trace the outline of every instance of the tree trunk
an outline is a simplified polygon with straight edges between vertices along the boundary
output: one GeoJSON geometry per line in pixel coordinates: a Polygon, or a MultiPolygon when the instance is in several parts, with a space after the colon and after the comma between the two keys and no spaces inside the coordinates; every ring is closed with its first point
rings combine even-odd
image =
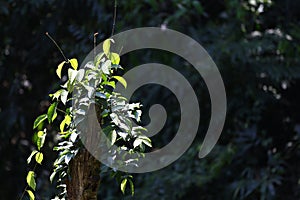
{"type": "Polygon", "coordinates": [[[100,184],[100,162],[96,159],[83,147],[78,153],[75,158],[71,161],[69,167],[71,179],[70,177],[67,181],[67,200],[96,200],[97,198],[98,189],[100,184]]]}
{"type": "MultiPolygon", "coordinates": [[[[74,159],[71,160],[69,167],[69,173],[70,177],[67,181],[67,200],[97,200],[97,195],[100,184],[100,169],[101,163],[95,158],[90,153],[86,148],[82,147],[74,159]]],[[[98,120],[94,121],[94,116],[91,115],[95,112],[86,116],[91,120],[88,120],[87,133],[87,145],[98,146],[94,144],[100,141],[100,136],[96,130],[95,126],[99,126],[101,124],[101,120],[100,116],[101,110],[99,106],[92,105],[89,109],[95,109],[96,111],[97,119],[98,120]]]]}

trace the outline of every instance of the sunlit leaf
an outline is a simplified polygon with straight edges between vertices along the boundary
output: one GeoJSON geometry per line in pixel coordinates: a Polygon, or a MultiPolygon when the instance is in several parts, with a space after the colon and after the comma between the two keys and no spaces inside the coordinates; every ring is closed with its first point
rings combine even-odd
{"type": "Polygon", "coordinates": [[[62,62],[61,62],[58,66],[56,70],[56,74],[57,74],[59,78],[61,78],[61,74],[62,68],[66,62],[64,61],[62,62]]]}
{"type": "Polygon", "coordinates": [[[38,151],[34,150],[34,152],[33,150],[27,160],[28,165],[30,163],[32,158],[38,151]]]}
{"type": "Polygon", "coordinates": [[[84,77],[85,70],[84,69],[80,69],[79,71],[78,69],[78,75],[77,73],[76,80],[79,82],[81,82],[84,77]]]}
{"type": "Polygon", "coordinates": [[[57,91],[53,94],[49,94],[50,97],[52,97],[52,100],[57,99],[57,101],[60,96],[63,90],[62,89],[57,91]]]}
{"type": "Polygon", "coordinates": [[[111,62],[112,61],[108,60],[104,63],[103,64],[101,67],[102,70],[104,74],[110,74],[110,71],[109,71],[111,68],[111,62]]]}
{"type": "Polygon", "coordinates": [[[65,115],[65,117],[63,121],[61,122],[60,127],[60,132],[63,133],[64,133],[65,124],[66,125],[70,125],[71,121],[71,117],[69,115],[65,115]]]}
{"type": "Polygon", "coordinates": [[[72,69],[68,69],[68,75],[70,83],[73,83],[78,73],[78,71],[72,69]]]}
{"type": "Polygon", "coordinates": [[[110,61],[111,59],[112,64],[117,65],[119,65],[120,61],[120,57],[119,54],[115,53],[114,54],[113,52],[109,54],[110,59],[109,57],[110,61]]]}
{"type": "Polygon", "coordinates": [[[67,101],[68,91],[64,90],[62,90],[61,94],[60,98],[61,96],[61,100],[63,104],[66,104],[67,101]]]}
{"type": "Polygon", "coordinates": [[[113,130],[111,134],[111,145],[115,145],[113,144],[115,143],[117,138],[117,134],[115,130],[113,130]]]}
{"type": "Polygon", "coordinates": [[[36,144],[39,151],[43,146],[45,141],[46,135],[46,133],[42,131],[39,131],[37,134],[38,137],[37,138],[36,144]]]}
{"type": "Polygon", "coordinates": [[[111,39],[106,39],[103,43],[103,52],[107,55],[108,55],[110,51],[110,47],[111,39]]]}
{"type": "Polygon", "coordinates": [[[57,106],[57,102],[54,102],[48,109],[47,116],[49,124],[50,123],[52,123],[56,117],[57,115],[56,110],[57,106]]]}
{"type": "Polygon", "coordinates": [[[34,179],[35,174],[34,171],[29,171],[27,175],[27,176],[26,180],[28,185],[35,191],[36,186],[35,177],[34,179]]]}
{"type": "Polygon", "coordinates": [[[55,172],[54,170],[50,176],[50,179],[49,177],[51,184],[53,181],[53,180],[57,173],[56,169],[55,172]]]}
{"type": "Polygon", "coordinates": [[[38,116],[34,122],[33,129],[37,128],[43,121],[47,119],[47,114],[43,114],[43,115],[38,116]]]}
{"type": "Polygon", "coordinates": [[[117,80],[126,88],[127,87],[127,83],[125,79],[123,77],[119,76],[113,76],[111,77],[117,80]]]}
{"type": "Polygon", "coordinates": [[[78,62],[76,58],[72,58],[74,59],[70,59],[69,61],[73,69],[77,70],[78,66],[78,62]]]}
{"type": "Polygon", "coordinates": [[[35,159],[37,163],[41,164],[41,163],[43,160],[43,153],[39,152],[35,155],[35,159]]]}
{"type": "Polygon", "coordinates": [[[127,183],[127,179],[123,179],[120,186],[121,188],[122,193],[125,194],[126,185],[127,183]]]}
{"type": "Polygon", "coordinates": [[[27,194],[28,192],[29,198],[31,200],[35,200],[35,197],[32,191],[30,190],[26,190],[27,194]]]}

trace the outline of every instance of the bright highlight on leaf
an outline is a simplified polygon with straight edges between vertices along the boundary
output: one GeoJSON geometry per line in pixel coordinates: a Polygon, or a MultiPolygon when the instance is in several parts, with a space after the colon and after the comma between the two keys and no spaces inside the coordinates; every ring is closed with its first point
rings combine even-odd
{"type": "Polygon", "coordinates": [[[119,76],[113,76],[111,77],[117,80],[126,88],[127,87],[127,83],[125,79],[123,77],[119,76]]]}
{"type": "Polygon", "coordinates": [[[26,179],[28,185],[35,191],[36,185],[35,179],[34,178],[35,174],[34,171],[29,171],[26,179]]]}

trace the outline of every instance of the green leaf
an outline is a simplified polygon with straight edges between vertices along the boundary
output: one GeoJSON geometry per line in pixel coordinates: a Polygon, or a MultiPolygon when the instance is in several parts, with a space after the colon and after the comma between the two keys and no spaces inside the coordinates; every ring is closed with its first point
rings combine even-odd
{"type": "Polygon", "coordinates": [[[47,120],[47,114],[43,114],[43,115],[38,116],[34,122],[33,129],[37,128],[46,118],[47,120]]]}
{"type": "Polygon", "coordinates": [[[103,52],[106,54],[104,55],[108,55],[110,51],[110,45],[111,39],[106,39],[103,44],[103,52]]]}
{"type": "Polygon", "coordinates": [[[33,156],[37,153],[39,152],[35,150],[34,151],[33,150],[27,160],[28,165],[30,163],[33,156]]]}
{"type": "Polygon", "coordinates": [[[43,153],[39,152],[35,155],[35,159],[37,163],[41,164],[41,163],[43,160],[43,153]]]}
{"type": "Polygon", "coordinates": [[[54,102],[48,109],[47,116],[49,124],[50,123],[52,123],[57,116],[56,107],[57,109],[57,102],[54,102]]]}
{"type": "Polygon", "coordinates": [[[115,53],[114,54],[113,52],[109,54],[109,59],[111,60],[112,64],[117,65],[119,65],[120,61],[120,58],[119,54],[115,53]]]}
{"type": "Polygon", "coordinates": [[[119,76],[113,76],[111,77],[117,80],[126,88],[127,87],[127,83],[125,79],[123,77],[119,76]]]}
{"type": "Polygon", "coordinates": [[[38,137],[37,138],[36,144],[39,151],[43,146],[45,141],[46,135],[46,133],[42,131],[39,131],[37,134],[38,137]]]}
{"type": "Polygon", "coordinates": [[[122,193],[125,194],[126,185],[127,183],[127,179],[123,179],[120,186],[121,188],[122,193]]]}
{"type": "Polygon", "coordinates": [[[34,179],[35,174],[34,171],[29,171],[27,175],[27,176],[26,180],[28,185],[35,191],[36,186],[35,177],[34,179]]]}
{"type": "Polygon", "coordinates": [[[35,197],[32,191],[30,190],[26,190],[27,194],[28,193],[30,200],[35,200],[35,197]]]}
{"type": "Polygon", "coordinates": [[[78,66],[78,62],[76,58],[72,58],[74,59],[70,59],[69,61],[73,69],[77,70],[78,66]]]}
{"type": "Polygon", "coordinates": [[[130,178],[129,180],[131,192],[131,195],[134,196],[134,185],[132,180],[130,178]]]}
{"type": "Polygon", "coordinates": [[[56,73],[57,74],[59,78],[61,78],[61,74],[62,68],[66,62],[64,61],[60,63],[57,68],[56,73]]]}

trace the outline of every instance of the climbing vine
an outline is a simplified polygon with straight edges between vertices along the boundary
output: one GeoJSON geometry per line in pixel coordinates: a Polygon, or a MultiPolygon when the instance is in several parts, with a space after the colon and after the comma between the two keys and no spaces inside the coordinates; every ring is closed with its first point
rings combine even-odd
{"type": "MultiPolygon", "coordinates": [[[[121,83],[126,89],[127,83],[123,77],[115,75],[124,69],[120,64],[120,58],[119,54],[110,51],[110,47],[114,42],[111,38],[104,41],[102,50],[99,54],[95,54],[92,60],[88,62],[82,69],[78,69],[78,62],[76,58],[67,59],[55,41],[48,35],[54,42],[66,60],[59,64],[56,70],[56,74],[60,79],[65,81],[58,90],[49,95],[52,102],[47,111],[47,112],[37,117],[32,127],[35,131],[34,140],[36,147],[31,153],[27,160],[28,164],[35,158],[35,164],[32,170],[29,171],[26,178],[27,185],[20,199],[22,199],[26,192],[31,200],[35,199],[34,193],[36,189],[36,175],[35,170],[38,165],[41,165],[44,157],[42,151],[47,133],[48,124],[53,128],[58,130],[60,140],[53,150],[58,152],[58,156],[53,165],[54,169],[50,177],[50,181],[55,183],[58,188],[61,188],[61,192],[54,199],[65,199],[67,196],[67,180],[71,178],[69,169],[70,163],[84,147],[81,136],[82,132],[78,127],[85,123],[88,115],[87,111],[95,105],[98,120],[103,132],[109,140],[106,145],[109,147],[115,144],[119,147],[110,161],[114,162],[120,151],[126,151],[130,154],[135,152],[138,156],[136,159],[131,159],[125,162],[136,166],[139,156],[143,156],[144,149],[151,146],[151,140],[144,134],[146,130],[143,126],[136,125],[132,121],[140,122],[141,112],[141,103],[131,103],[124,97],[120,94],[114,91],[117,82],[121,83]],[[55,126],[54,121],[58,121],[59,127],[55,126]],[[66,76],[62,73],[67,70],[66,76]]],[[[132,196],[134,193],[134,187],[132,175],[112,169],[111,172],[119,183],[121,191],[125,194],[126,187],[129,186],[132,196]]]]}

